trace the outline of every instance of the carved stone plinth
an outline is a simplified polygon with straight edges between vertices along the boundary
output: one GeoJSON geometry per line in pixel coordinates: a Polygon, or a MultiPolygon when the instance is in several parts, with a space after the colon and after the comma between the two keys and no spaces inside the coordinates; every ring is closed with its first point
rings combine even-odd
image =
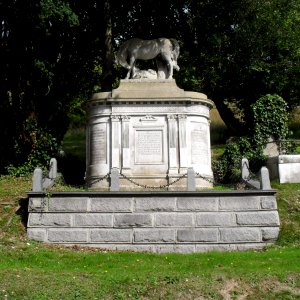
{"type": "Polygon", "coordinates": [[[209,120],[209,112],[213,105],[212,101],[208,100],[206,95],[194,92],[187,92],[181,89],[176,85],[175,80],[121,80],[120,86],[111,92],[99,93],[94,94],[88,104],[87,149],[87,159],[86,180],[89,185],[100,190],[108,190],[110,185],[109,176],[105,178],[112,168],[117,168],[120,173],[120,190],[143,190],[155,186],[171,190],[187,190],[187,169],[192,167],[196,175],[196,188],[211,187],[213,177],[211,166],[211,158],[209,120]]]}

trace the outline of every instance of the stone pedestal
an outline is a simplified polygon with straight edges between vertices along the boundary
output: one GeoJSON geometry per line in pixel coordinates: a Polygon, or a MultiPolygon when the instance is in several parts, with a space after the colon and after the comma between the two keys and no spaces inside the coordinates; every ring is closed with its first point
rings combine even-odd
{"type": "Polygon", "coordinates": [[[196,175],[196,188],[212,187],[211,151],[210,147],[209,112],[213,105],[212,101],[208,100],[206,95],[194,92],[187,92],[177,87],[175,80],[121,80],[120,86],[111,92],[95,93],[88,103],[87,148],[87,160],[86,179],[88,184],[94,188],[101,190],[108,190],[110,186],[110,171],[113,167],[120,171],[120,190],[144,190],[151,187],[159,187],[171,190],[187,190],[187,168],[193,168],[196,175]]]}

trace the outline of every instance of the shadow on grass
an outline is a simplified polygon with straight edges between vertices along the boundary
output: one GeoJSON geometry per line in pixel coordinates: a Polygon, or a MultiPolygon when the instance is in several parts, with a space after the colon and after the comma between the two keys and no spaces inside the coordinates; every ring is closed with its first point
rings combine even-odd
{"type": "Polygon", "coordinates": [[[67,154],[67,155],[58,159],[59,172],[62,173],[64,180],[65,184],[73,186],[83,186],[85,183],[84,177],[85,175],[85,167],[86,169],[85,163],[82,159],[77,156],[71,154],[67,154]]]}
{"type": "Polygon", "coordinates": [[[22,198],[18,200],[19,207],[17,211],[16,210],[16,215],[20,216],[21,220],[21,222],[25,228],[27,228],[28,218],[28,211],[29,199],[28,197],[26,198],[22,198]]]}

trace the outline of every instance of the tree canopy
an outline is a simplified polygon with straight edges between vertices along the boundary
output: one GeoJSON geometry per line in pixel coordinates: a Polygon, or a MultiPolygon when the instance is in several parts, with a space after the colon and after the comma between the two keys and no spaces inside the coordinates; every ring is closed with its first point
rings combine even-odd
{"type": "Polygon", "coordinates": [[[1,0],[0,5],[0,126],[2,141],[0,145],[0,172],[8,165],[22,163],[32,157],[38,156],[45,149],[49,152],[56,150],[68,127],[70,114],[75,104],[82,103],[95,91],[110,90],[115,81],[124,75],[121,69],[114,65],[114,53],[120,42],[132,37],[147,39],[162,37],[176,38],[180,42],[181,50],[179,61],[181,69],[175,76],[178,85],[185,89],[204,92],[214,101],[228,127],[237,135],[247,133],[253,126],[253,116],[250,107],[260,97],[269,93],[281,95],[290,106],[299,105],[300,41],[300,0],[236,0],[232,1],[200,0],[170,0],[160,1],[148,0],[132,1],[96,0],[92,1],[74,0],[1,0]]]}

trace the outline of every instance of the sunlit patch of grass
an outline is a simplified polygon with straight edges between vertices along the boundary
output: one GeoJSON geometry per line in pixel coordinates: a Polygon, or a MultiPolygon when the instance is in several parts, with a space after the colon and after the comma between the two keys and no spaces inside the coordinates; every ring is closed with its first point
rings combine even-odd
{"type": "Polygon", "coordinates": [[[278,180],[272,182],[272,187],[278,190],[277,196],[277,200],[280,218],[281,223],[280,228],[280,234],[278,244],[281,245],[300,245],[300,183],[293,183],[279,184],[278,180]]]}
{"type": "Polygon", "coordinates": [[[289,124],[289,128],[292,132],[292,137],[296,139],[300,139],[300,107],[296,108],[291,112],[289,124]]]}
{"type": "Polygon", "coordinates": [[[98,251],[94,249],[51,247],[43,246],[35,243],[19,247],[0,247],[0,290],[11,297],[37,299],[162,299],[192,299],[200,296],[206,299],[232,299],[228,295],[242,295],[246,293],[254,299],[269,299],[270,294],[276,300],[278,295],[288,291],[292,299],[296,299],[300,280],[300,252],[298,248],[278,249],[270,249],[266,251],[229,252],[223,253],[216,252],[184,255],[178,254],[160,254],[98,251]]]}
{"type": "Polygon", "coordinates": [[[212,108],[210,112],[210,116],[211,122],[210,126],[211,142],[212,145],[223,143],[225,142],[228,137],[228,135],[227,128],[218,111],[216,108],[212,108]]]}

